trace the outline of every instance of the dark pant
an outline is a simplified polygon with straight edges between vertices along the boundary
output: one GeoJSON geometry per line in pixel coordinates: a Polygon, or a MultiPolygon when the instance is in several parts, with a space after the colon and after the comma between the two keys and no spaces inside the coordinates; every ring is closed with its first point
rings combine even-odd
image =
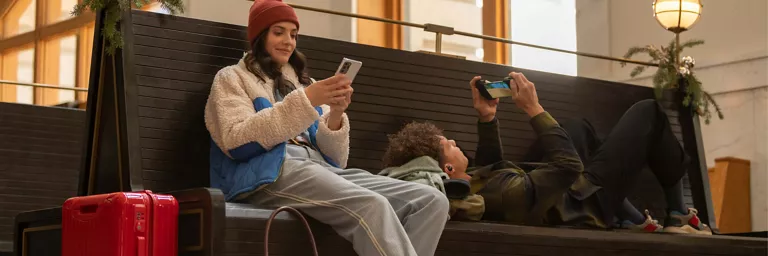
{"type": "MultiPolygon", "coordinates": [[[[603,187],[597,193],[606,223],[611,223],[614,216],[623,215],[624,202],[628,195],[632,192],[640,174],[646,166],[650,168],[667,195],[667,201],[673,198],[675,202],[667,202],[671,205],[681,204],[682,198],[680,181],[685,174],[688,158],[679,142],[672,132],[667,116],[655,100],[644,100],[635,104],[627,110],[604,141],[600,141],[590,123],[583,119],[574,119],[563,121],[561,125],[569,135],[585,166],[586,177],[594,184],[603,187]]],[[[538,148],[535,144],[531,151],[526,157],[526,161],[537,161],[539,156],[538,148]]]]}

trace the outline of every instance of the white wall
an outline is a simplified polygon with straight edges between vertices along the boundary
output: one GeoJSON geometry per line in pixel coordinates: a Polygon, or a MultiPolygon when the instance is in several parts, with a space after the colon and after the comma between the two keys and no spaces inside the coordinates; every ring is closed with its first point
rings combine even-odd
{"type": "MultiPolygon", "coordinates": [[[[768,104],[766,92],[768,84],[768,9],[768,1],[762,0],[703,1],[704,7],[700,21],[688,31],[681,34],[681,41],[692,39],[704,39],[706,44],[687,50],[682,54],[692,56],[696,61],[695,71],[708,92],[715,94],[714,98],[723,108],[725,120],[713,119],[710,125],[701,124],[705,151],[708,166],[714,166],[714,158],[730,156],[751,160],[751,197],[753,230],[768,230],[768,199],[766,189],[768,178],[768,128],[766,124],[768,104]]],[[[650,1],[577,0],[577,30],[579,51],[621,57],[630,46],[643,46],[648,44],[665,45],[674,39],[674,34],[663,29],[653,17],[650,1]]],[[[632,79],[628,75],[634,66],[620,67],[618,63],[579,57],[579,75],[584,76],[648,86],[652,85],[650,77],[656,69],[650,69],[638,78],[632,79]]]]}
{"type": "MultiPolygon", "coordinates": [[[[244,0],[187,0],[186,5],[187,9],[184,15],[188,17],[213,21],[247,26],[249,10],[253,2],[244,0]]],[[[346,41],[353,41],[356,39],[353,33],[354,29],[354,23],[352,18],[337,16],[302,10],[296,10],[301,25],[299,34],[329,38],[346,41]]],[[[291,3],[319,8],[348,12],[356,12],[355,0],[286,0],[285,3],[291,3]]]]}
{"type": "MultiPolygon", "coordinates": [[[[404,9],[404,19],[407,21],[422,24],[429,23],[452,27],[456,30],[478,34],[482,34],[482,9],[478,7],[475,0],[405,0],[403,5],[404,9]]],[[[455,35],[451,35],[442,37],[442,53],[464,56],[469,60],[482,61],[484,55],[476,55],[477,49],[483,49],[482,40],[478,39],[455,35]]],[[[435,48],[435,33],[422,31],[424,29],[405,27],[403,28],[404,38],[404,46],[405,50],[414,51],[424,50],[434,52],[435,48]]]]}
{"type": "MultiPolygon", "coordinates": [[[[510,6],[511,10],[510,22],[511,36],[515,41],[566,50],[573,51],[577,49],[577,38],[575,19],[575,0],[511,0],[510,6]]],[[[511,49],[512,66],[527,69],[574,76],[577,76],[577,56],[570,54],[544,50],[518,45],[513,45],[511,49]]]]}

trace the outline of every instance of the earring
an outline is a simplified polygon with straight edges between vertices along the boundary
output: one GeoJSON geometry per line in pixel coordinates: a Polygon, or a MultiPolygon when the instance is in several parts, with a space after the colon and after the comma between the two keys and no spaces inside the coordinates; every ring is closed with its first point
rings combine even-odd
{"type": "Polygon", "coordinates": [[[447,171],[453,171],[453,169],[452,165],[448,165],[445,167],[449,170],[447,171]]]}

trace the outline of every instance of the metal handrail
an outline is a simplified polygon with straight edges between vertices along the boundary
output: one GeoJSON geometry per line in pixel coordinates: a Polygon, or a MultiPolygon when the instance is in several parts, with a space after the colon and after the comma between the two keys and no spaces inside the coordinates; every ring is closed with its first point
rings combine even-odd
{"type": "Polygon", "coordinates": [[[593,58],[641,65],[658,67],[658,64],[654,63],[600,55],[596,54],[573,51],[554,48],[519,42],[508,39],[491,36],[477,34],[455,30],[451,27],[442,26],[433,24],[420,24],[390,19],[364,15],[343,12],[288,3],[292,8],[337,15],[370,20],[412,27],[421,28],[429,32],[435,32],[437,36],[436,45],[437,52],[439,53],[441,48],[441,36],[444,34],[456,34],[486,40],[535,48],[545,50],[571,54],[593,58]],[[447,28],[452,33],[444,33],[447,28]],[[440,30],[433,30],[436,26],[440,30]]]}
{"type": "Polygon", "coordinates": [[[88,92],[88,88],[71,87],[67,87],[52,85],[43,84],[31,83],[25,83],[21,82],[4,80],[0,80],[0,84],[20,85],[25,86],[29,86],[42,88],[55,89],[68,90],[84,92],[88,92]]]}

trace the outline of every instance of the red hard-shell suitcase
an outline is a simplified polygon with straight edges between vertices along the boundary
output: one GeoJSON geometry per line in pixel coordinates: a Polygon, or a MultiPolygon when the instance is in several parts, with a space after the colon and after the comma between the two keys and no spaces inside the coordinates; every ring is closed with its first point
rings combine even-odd
{"type": "Polygon", "coordinates": [[[177,256],[177,243],[178,203],[172,196],[154,194],[150,191],[142,192],[122,192],[71,198],[65,201],[62,211],[62,256],[177,256]]]}

